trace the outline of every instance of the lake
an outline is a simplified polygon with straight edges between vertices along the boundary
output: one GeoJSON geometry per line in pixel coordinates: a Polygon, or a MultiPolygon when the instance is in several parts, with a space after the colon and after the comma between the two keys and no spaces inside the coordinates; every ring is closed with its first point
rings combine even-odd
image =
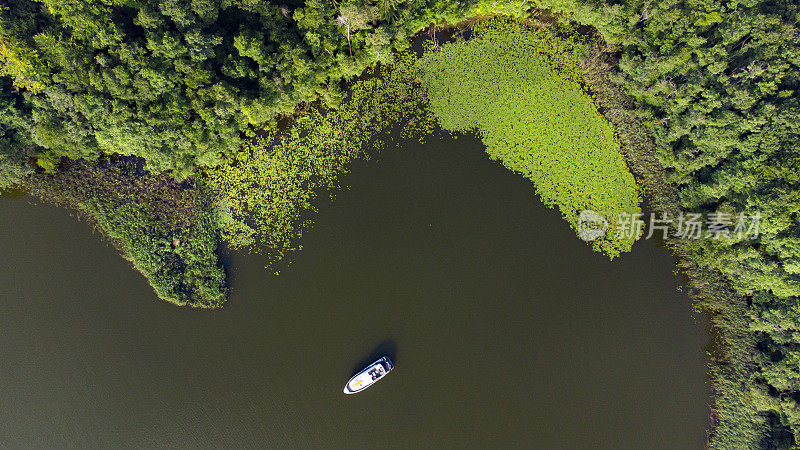
{"type": "Polygon", "coordinates": [[[651,240],[638,241],[632,252],[612,261],[590,250],[560,217],[536,199],[531,183],[489,160],[477,138],[436,136],[424,145],[408,143],[355,165],[333,201],[320,201],[315,225],[304,235],[303,248],[277,276],[264,268],[264,257],[237,253],[229,255],[232,295],[224,309],[213,311],[183,309],[158,300],[144,278],[84,223],[62,210],[24,198],[0,198],[0,383],[0,446],[9,447],[368,447],[522,447],[548,449],[701,449],[705,442],[710,391],[706,383],[705,323],[693,310],[670,254],[651,240]],[[380,354],[391,355],[396,370],[359,395],[343,395],[342,388],[351,375],[380,354]]]}

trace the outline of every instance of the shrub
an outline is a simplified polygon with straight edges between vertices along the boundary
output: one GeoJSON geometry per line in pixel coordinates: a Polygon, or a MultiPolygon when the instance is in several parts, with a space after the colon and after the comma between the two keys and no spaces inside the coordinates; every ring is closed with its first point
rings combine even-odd
{"type": "Polygon", "coordinates": [[[32,177],[30,186],[34,194],[57,204],[75,209],[98,227],[133,265],[147,278],[159,297],[174,304],[208,308],[220,306],[226,298],[225,274],[216,253],[218,240],[209,202],[198,188],[189,182],[178,183],[168,174],[155,175],[143,170],[143,161],[139,158],[115,158],[92,163],[80,160],[63,165],[57,174],[32,177]]]}

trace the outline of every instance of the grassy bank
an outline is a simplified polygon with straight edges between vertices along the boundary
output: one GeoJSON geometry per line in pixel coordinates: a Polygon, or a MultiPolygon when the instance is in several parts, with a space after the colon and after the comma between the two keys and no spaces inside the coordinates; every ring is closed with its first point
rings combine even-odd
{"type": "Polygon", "coordinates": [[[110,158],[96,162],[76,161],[66,162],[55,175],[44,174],[30,178],[28,186],[33,194],[58,205],[78,211],[80,215],[96,227],[150,283],[159,297],[177,305],[210,308],[220,306],[226,298],[225,273],[217,256],[217,229],[207,197],[190,181],[178,183],[169,174],[155,175],[144,170],[142,161],[137,158],[110,158]]]}
{"type": "MultiPolygon", "coordinates": [[[[759,353],[760,337],[752,331],[750,298],[734,287],[732,281],[713,267],[703,263],[704,243],[671,238],[665,242],[680,262],[678,267],[691,281],[690,296],[708,315],[712,329],[709,359],[709,377],[713,389],[712,418],[708,444],[713,448],[789,448],[792,438],[785,430],[775,428],[775,418],[761,409],[752,394],[763,359],[759,353]]],[[[612,123],[619,136],[627,162],[643,189],[652,210],[676,217],[686,209],[680,198],[678,185],[671,181],[656,152],[658,138],[651,127],[642,125],[648,123],[648,115],[639,108],[635,99],[626,93],[621,85],[624,81],[617,70],[619,54],[614,47],[609,48],[600,35],[596,35],[588,51],[581,60],[582,71],[598,105],[606,118],[612,123]]]]}

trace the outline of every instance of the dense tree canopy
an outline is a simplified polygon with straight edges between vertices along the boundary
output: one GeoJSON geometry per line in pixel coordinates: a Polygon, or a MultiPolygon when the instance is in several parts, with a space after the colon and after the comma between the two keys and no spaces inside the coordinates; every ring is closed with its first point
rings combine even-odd
{"type": "MultiPolygon", "coordinates": [[[[786,448],[798,442],[795,436],[800,430],[800,297],[800,239],[798,160],[797,142],[800,130],[800,34],[797,26],[800,13],[798,2],[748,1],[717,2],[631,1],[619,4],[611,2],[543,0],[542,5],[564,12],[581,22],[597,26],[609,42],[622,45],[617,79],[633,97],[642,121],[654,135],[656,153],[666,171],[666,178],[678,189],[678,206],[686,211],[735,215],[742,212],[762,216],[758,239],[693,240],[675,242],[703,271],[720,271],[746,299],[750,345],[739,339],[740,351],[751,345],[759,351],[737,381],[727,380],[718,391],[718,423],[713,441],[718,448],[786,448]]],[[[739,317],[726,317],[729,324],[739,321],[739,317]]]]}
{"type": "MultiPolygon", "coordinates": [[[[596,28],[618,58],[609,76],[632,98],[637,131],[617,129],[623,143],[633,142],[628,133],[641,133],[654,143],[647,156],[657,155],[661,168],[651,164],[643,179],[657,180],[676,193],[672,208],[688,212],[762,215],[762,226],[757,239],[673,241],[673,245],[692,260],[700,271],[733,287],[736,293],[705,300],[716,311],[730,311],[717,323],[735,352],[748,358],[735,372],[722,370],[737,357],[715,361],[718,421],[711,443],[718,448],[787,448],[798,443],[800,420],[800,187],[797,144],[800,133],[800,34],[798,1],[734,0],[722,3],[709,0],[678,1],[540,0],[534,3],[481,0],[288,0],[284,3],[253,0],[0,0],[0,189],[17,183],[34,170],[56,171],[62,157],[98,159],[103,153],[143,157],[152,172],[170,171],[179,180],[194,173],[196,166],[221,167],[232,177],[216,179],[221,183],[248,178],[236,169],[243,154],[262,157],[252,168],[255,176],[287,159],[303,158],[296,147],[270,154],[271,141],[247,141],[280,116],[295,112],[299,104],[317,101],[332,109],[345,97],[344,83],[378,62],[390,63],[393,49],[406,48],[412,35],[430,24],[455,23],[469,17],[492,14],[520,15],[531,6],[550,9],[562,21],[570,19],[596,28]]],[[[173,226],[128,210],[121,199],[86,185],[97,169],[107,184],[133,185],[153,178],[140,173],[132,180],[110,168],[83,169],[64,176],[75,186],[68,202],[78,202],[124,244],[129,257],[164,265],[179,260],[161,245],[173,226]],[[128,234],[116,215],[159,225],[151,243],[128,234]]],[[[150,272],[178,302],[216,301],[223,291],[216,259],[190,256],[213,249],[213,231],[200,227],[196,247],[180,249],[197,270],[214,276],[191,276],[154,266],[150,272]]],[[[304,179],[288,173],[267,180],[291,184],[304,179]]],[[[273,230],[268,227],[252,228],[268,242],[273,230]]],[[[307,185],[301,185],[294,200],[307,201],[307,185]]],[[[306,143],[309,138],[298,131],[297,139],[276,142],[306,143]]],[[[227,200],[232,212],[242,211],[234,198],[227,200]]],[[[337,169],[340,158],[322,155],[337,169]]]]}
{"type": "Polygon", "coordinates": [[[465,3],[381,0],[376,3],[365,0],[338,2],[312,0],[300,5],[254,0],[101,0],[17,0],[0,5],[0,56],[3,72],[28,93],[33,121],[30,140],[39,147],[39,165],[52,170],[61,156],[96,158],[100,153],[142,156],[155,171],[172,170],[178,179],[193,173],[195,165],[213,166],[221,163],[221,158],[238,150],[245,135],[253,135],[253,128],[295,110],[298,104],[319,99],[333,106],[343,97],[339,81],[352,78],[374,63],[390,61],[392,49],[408,47],[409,37],[432,22],[458,20],[481,2],[465,3]]]}
{"type": "Polygon", "coordinates": [[[762,216],[761,234],[757,239],[720,240],[692,243],[694,259],[702,265],[717,268],[734,282],[737,290],[751,299],[750,324],[762,352],[759,371],[745,386],[755,409],[769,417],[771,443],[782,446],[794,441],[793,434],[800,430],[800,310],[797,306],[800,299],[800,222],[797,143],[800,136],[800,37],[797,26],[800,11],[796,2],[734,2],[722,6],[711,2],[693,5],[671,2],[652,5],[643,27],[626,38],[628,48],[619,65],[628,76],[626,84],[652,122],[658,145],[657,152],[671,179],[678,185],[681,203],[688,210],[730,213],[744,211],[762,216]]]}
{"type": "Polygon", "coordinates": [[[10,79],[3,77],[0,81],[0,189],[8,188],[21,182],[26,175],[32,173],[32,168],[27,159],[36,152],[35,146],[30,144],[30,110],[25,103],[23,97],[12,87],[10,79]]]}

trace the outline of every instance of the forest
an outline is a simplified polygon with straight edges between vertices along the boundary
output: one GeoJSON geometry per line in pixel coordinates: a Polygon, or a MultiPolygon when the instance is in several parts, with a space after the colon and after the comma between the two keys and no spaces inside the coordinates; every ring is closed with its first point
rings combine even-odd
{"type": "MultiPolygon", "coordinates": [[[[541,198],[574,226],[576,206],[587,207],[586,198],[562,194],[592,188],[607,212],[638,211],[641,195],[652,210],[672,213],[760,214],[763,223],[757,239],[668,239],[715,330],[710,370],[714,393],[711,448],[792,448],[800,443],[800,185],[796,145],[800,132],[800,8],[799,3],[752,0],[678,2],[674,1],[539,0],[534,2],[415,0],[293,0],[284,3],[258,0],[0,0],[0,189],[22,186],[41,198],[75,210],[102,231],[164,299],[183,306],[216,307],[223,304],[228,287],[218,253],[223,245],[255,248],[272,261],[301,246],[302,212],[313,208],[314,196],[336,187],[336,178],[385,129],[399,123],[413,136],[435,127],[479,133],[491,157],[533,181],[541,198]],[[569,94],[523,98],[534,111],[556,98],[573,119],[560,122],[536,113],[515,124],[508,109],[463,115],[520,91],[528,83],[569,94]],[[537,142],[544,126],[587,146],[578,159],[561,140],[537,142]],[[414,36],[428,29],[434,40],[420,56],[409,50],[414,36]],[[516,50],[531,57],[529,71],[506,70],[516,50]],[[587,188],[578,182],[585,173],[597,173],[603,182],[587,188]],[[548,168],[579,167],[554,180],[548,168]],[[475,88],[488,80],[496,83],[491,93],[475,88]],[[452,42],[438,43],[441,29],[452,34],[452,42]]],[[[612,257],[630,249],[631,243],[603,240],[594,247],[612,257]]]]}

